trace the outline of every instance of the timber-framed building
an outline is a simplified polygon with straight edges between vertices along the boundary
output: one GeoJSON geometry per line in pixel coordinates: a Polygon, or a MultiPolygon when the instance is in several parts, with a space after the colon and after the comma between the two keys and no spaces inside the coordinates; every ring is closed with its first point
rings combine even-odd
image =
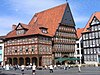
{"type": "Polygon", "coordinates": [[[94,13],[93,14],[90,18],[86,26],[85,27],[85,28],[82,33],[83,46],[84,56],[84,63],[89,64],[95,64],[97,67],[100,62],[100,12],[96,12],[94,13]]]}
{"type": "Polygon", "coordinates": [[[15,64],[23,65],[21,64],[27,65],[35,63],[37,66],[41,66],[53,64],[55,63],[55,59],[59,57],[72,57],[74,56],[75,46],[75,42],[77,37],[76,36],[76,32],[75,25],[71,11],[68,3],[66,3],[47,10],[45,10],[41,12],[35,14],[31,20],[28,25],[21,23],[20,23],[17,25],[13,25],[13,30],[6,35],[5,42],[5,58],[8,60],[5,62],[13,65],[17,65],[15,64]]]}

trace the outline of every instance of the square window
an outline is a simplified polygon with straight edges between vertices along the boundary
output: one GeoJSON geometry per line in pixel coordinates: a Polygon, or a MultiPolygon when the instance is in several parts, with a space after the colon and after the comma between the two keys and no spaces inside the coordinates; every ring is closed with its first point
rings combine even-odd
{"type": "Polygon", "coordinates": [[[22,50],[24,49],[20,48],[20,52],[22,52],[22,50]]]}
{"type": "Polygon", "coordinates": [[[32,47],[31,51],[32,49],[32,53],[34,51],[34,47],[32,47]]]}
{"type": "Polygon", "coordinates": [[[28,52],[28,48],[26,48],[26,52],[28,52]]]}
{"type": "Polygon", "coordinates": [[[79,50],[77,50],[77,54],[79,54],[79,50]]]}
{"type": "Polygon", "coordinates": [[[15,50],[15,53],[17,53],[17,50],[15,50]]]}
{"type": "Polygon", "coordinates": [[[0,50],[2,50],[2,46],[0,46],[0,50]]]}
{"type": "Polygon", "coordinates": [[[79,42],[77,45],[77,48],[79,48],[79,42]]]}

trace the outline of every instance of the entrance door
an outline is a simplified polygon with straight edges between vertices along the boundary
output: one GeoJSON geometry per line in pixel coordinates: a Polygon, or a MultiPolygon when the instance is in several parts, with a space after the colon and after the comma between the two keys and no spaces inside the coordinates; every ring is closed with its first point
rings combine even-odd
{"type": "Polygon", "coordinates": [[[24,65],[24,60],[21,56],[21,58],[19,58],[19,63],[20,67],[22,65],[24,65]]]}
{"type": "Polygon", "coordinates": [[[26,58],[25,59],[26,66],[30,65],[30,58],[28,57],[26,58]]]}
{"type": "Polygon", "coordinates": [[[18,63],[18,59],[17,58],[13,58],[13,65],[17,65],[18,63]]]}
{"type": "Polygon", "coordinates": [[[37,59],[38,58],[34,57],[32,59],[32,66],[34,63],[37,67],[37,59]]]}

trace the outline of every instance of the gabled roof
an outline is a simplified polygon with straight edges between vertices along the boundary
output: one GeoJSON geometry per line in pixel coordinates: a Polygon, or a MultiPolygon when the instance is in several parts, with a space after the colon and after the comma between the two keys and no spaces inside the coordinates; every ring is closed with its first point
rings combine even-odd
{"type": "Polygon", "coordinates": [[[84,28],[78,28],[76,32],[77,32],[77,34],[78,40],[81,36],[82,31],[83,33],[84,28]]]}
{"type": "Polygon", "coordinates": [[[16,27],[15,29],[19,28],[17,27],[20,26],[25,29],[29,29],[29,26],[23,23],[19,23],[16,27]]]}
{"type": "Polygon", "coordinates": [[[38,32],[36,33],[42,34],[39,28],[40,27],[44,27],[48,28],[48,34],[45,35],[54,36],[55,33],[57,28],[58,28],[59,24],[60,23],[61,23],[62,18],[64,14],[65,9],[67,5],[68,4],[61,4],[63,5],[57,6],[56,7],[40,12],[35,14],[35,15],[30,22],[29,25],[33,27],[34,28],[37,26],[37,29],[35,29],[37,31],[34,33],[38,32]]]}
{"type": "Polygon", "coordinates": [[[29,26],[25,24],[21,23],[19,23],[14,30],[10,31],[6,36],[6,38],[17,37],[21,36],[25,36],[26,34],[21,35],[17,35],[16,32],[17,27],[20,25],[25,29],[29,30],[29,26]]]}
{"type": "Polygon", "coordinates": [[[89,20],[83,31],[83,33],[90,31],[88,30],[87,30],[90,26],[90,24],[95,16],[100,22],[100,12],[96,12],[93,14],[92,15],[89,20]]]}
{"type": "Polygon", "coordinates": [[[21,24],[23,28],[28,29],[29,29],[29,26],[23,23],[19,23],[21,24]]]}
{"type": "Polygon", "coordinates": [[[43,12],[36,13],[32,19],[29,23],[28,25],[24,24],[21,23],[21,24],[23,27],[28,29],[26,33],[21,35],[16,35],[16,30],[14,30],[8,33],[6,37],[8,38],[13,37],[23,36],[32,35],[38,34],[52,37],[55,35],[56,30],[61,22],[62,19],[66,8],[67,5],[68,7],[68,2],[67,4],[63,4],[50,9],[42,11],[43,12]],[[46,34],[42,33],[40,29],[40,27],[44,27],[47,28],[47,32],[49,33],[46,34]]]}

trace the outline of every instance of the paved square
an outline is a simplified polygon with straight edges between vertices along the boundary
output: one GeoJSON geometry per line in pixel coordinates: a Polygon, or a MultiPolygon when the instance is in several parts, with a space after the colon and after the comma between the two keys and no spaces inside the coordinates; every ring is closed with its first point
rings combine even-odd
{"type": "MultiPolygon", "coordinates": [[[[49,70],[36,70],[36,75],[100,75],[100,67],[82,67],[81,70],[83,71],[79,72],[78,73],[78,68],[76,67],[72,68],[71,68],[67,70],[61,69],[54,70],[54,72],[53,73],[49,73],[49,70]]],[[[21,71],[19,70],[13,71],[15,70],[10,70],[12,71],[2,71],[0,74],[1,75],[21,75],[21,71]]],[[[25,74],[23,75],[32,75],[32,70],[25,70],[24,72],[25,74]]]]}

